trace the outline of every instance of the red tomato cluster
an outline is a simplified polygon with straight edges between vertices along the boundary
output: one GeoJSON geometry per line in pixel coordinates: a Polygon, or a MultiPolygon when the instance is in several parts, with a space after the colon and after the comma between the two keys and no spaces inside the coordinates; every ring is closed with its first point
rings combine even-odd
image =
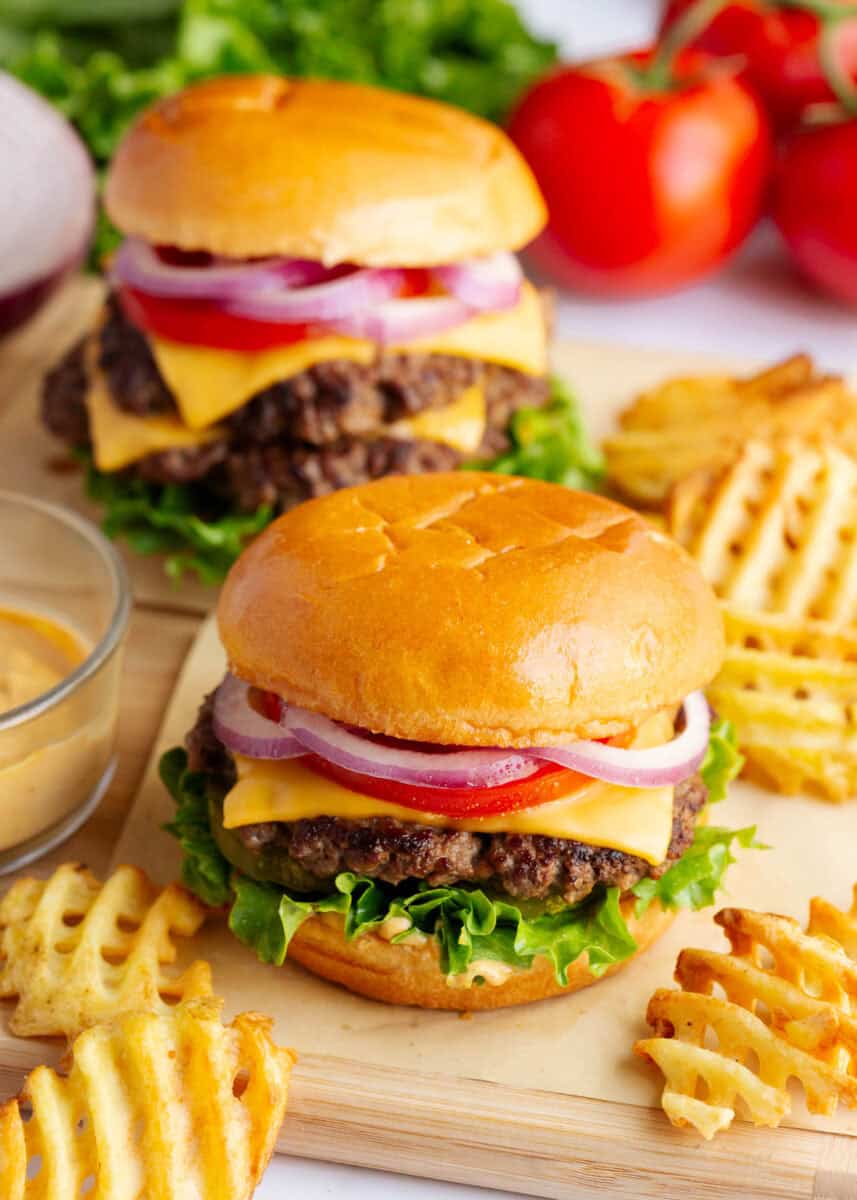
{"type": "Polygon", "coordinates": [[[531,248],[534,260],[553,277],[574,288],[610,297],[649,294],[677,289],[716,269],[744,241],[767,205],[797,263],[820,287],[857,304],[857,0],[667,0],[658,44],[645,52],[562,69],[536,84],[512,115],[509,131],[530,164],[546,196],[550,214],[549,227],[531,248]]]}

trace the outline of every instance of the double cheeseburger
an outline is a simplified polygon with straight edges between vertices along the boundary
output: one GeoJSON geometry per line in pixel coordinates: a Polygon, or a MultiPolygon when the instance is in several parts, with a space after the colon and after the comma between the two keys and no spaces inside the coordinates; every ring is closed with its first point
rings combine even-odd
{"type": "Polygon", "coordinates": [[[184,748],[167,753],[161,771],[179,806],[173,829],[186,851],[184,878],[207,902],[230,906],[230,927],[266,961],[281,963],[286,955],[326,978],[383,1001],[453,1009],[487,1008],[530,1001],[577,989],[628,960],[665,930],[677,905],[711,903],[736,835],[703,823],[709,789],[719,797],[736,761],[699,690],[716,674],[723,656],[722,620],[714,596],[690,556],[631,511],[605,498],[539,482],[481,472],[384,479],[311,501],[280,517],[245,551],[227,578],[217,613],[229,674],[203,704],[184,748]]]}
{"type": "Polygon", "coordinates": [[[93,330],[50,373],[43,392],[43,421],[59,439],[90,454],[97,470],[136,497],[145,488],[189,487],[192,510],[205,521],[227,514],[281,511],[306,498],[390,474],[449,470],[468,460],[488,460],[508,449],[507,428],[515,409],[545,405],[547,332],[544,306],[512,254],[541,231],[545,206],[526,164],[500,128],[446,105],[385,90],[343,83],[255,76],[219,78],[190,88],[143,113],[118,148],[106,182],[106,212],[125,237],[110,267],[111,289],[93,330]]]}

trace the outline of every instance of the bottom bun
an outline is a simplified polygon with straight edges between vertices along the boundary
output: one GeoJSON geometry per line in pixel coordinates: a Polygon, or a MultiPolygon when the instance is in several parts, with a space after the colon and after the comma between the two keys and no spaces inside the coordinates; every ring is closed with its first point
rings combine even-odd
{"type": "Polygon", "coordinates": [[[317,975],[341,985],[354,992],[386,1003],[462,1011],[485,1010],[527,1003],[571,993],[591,985],[623,968],[667,930],[675,915],[654,902],[640,919],[633,914],[633,898],[622,901],[622,912],[639,948],[633,956],[608,968],[600,977],[592,976],[585,955],[568,968],[568,986],[558,985],[552,964],[544,957],[536,958],[528,970],[512,970],[503,981],[465,987],[449,986],[439,967],[439,947],[435,938],[394,944],[374,933],[349,941],[345,940],[343,918],[332,913],[313,917],[302,924],[289,945],[289,957],[317,975]]]}

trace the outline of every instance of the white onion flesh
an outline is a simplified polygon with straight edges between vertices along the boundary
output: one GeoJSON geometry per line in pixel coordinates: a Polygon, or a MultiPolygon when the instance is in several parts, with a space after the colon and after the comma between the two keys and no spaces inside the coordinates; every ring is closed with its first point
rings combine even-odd
{"type": "Polygon", "coordinates": [[[251,704],[249,698],[249,684],[228,673],[215,693],[213,717],[213,725],[216,736],[230,750],[248,757],[259,759],[287,759],[303,755],[307,752],[298,741],[283,731],[282,726],[259,713],[251,704]]]}
{"type": "Polygon", "coordinates": [[[694,692],[683,703],[685,727],[670,743],[646,749],[626,748],[595,741],[580,741],[567,746],[529,748],[524,750],[435,748],[380,739],[295,706],[286,706],[279,724],[262,716],[250,705],[247,683],[228,675],[215,696],[215,733],[226,746],[250,757],[285,758],[310,753],[346,770],[377,779],[391,780],[415,787],[442,788],[492,788],[531,777],[546,761],[602,781],[628,787],[657,787],[676,784],[696,773],[707,749],[710,727],[710,710],[702,692],[694,692]]]}
{"type": "Polygon", "coordinates": [[[156,296],[175,298],[223,300],[237,299],[279,287],[301,287],[318,282],[331,274],[321,264],[310,260],[279,258],[251,261],[216,260],[204,266],[188,266],[171,264],[163,260],[152,246],[139,238],[128,237],[121,243],[112,265],[112,275],[117,282],[156,296]]]}
{"type": "Polygon", "coordinates": [[[376,308],[400,292],[405,279],[405,273],[396,269],[358,270],[350,271],[324,283],[302,288],[272,288],[241,299],[228,302],[224,305],[225,310],[237,316],[268,322],[300,323],[305,322],[330,322],[340,318],[350,319],[365,308],[376,308]]]}
{"type": "Polygon", "coordinates": [[[436,268],[433,272],[434,276],[450,294],[475,310],[500,310],[514,306],[519,300],[524,275],[517,259],[513,254],[501,253],[485,258],[436,268]]]}
{"type": "Polygon", "coordinates": [[[87,151],[73,128],[53,106],[9,74],[0,72],[0,305],[0,333],[7,332],[27,319],[51,293],[62,278],[84,261],[94,226],[95,202],[95,176],[87,151]]]}
{"type": "Polygon", "coordinates": [[[473,315],[472,309],[455,297],[434,296],[391,300],[371,308],[353,313],[336,321],[335,326],[339,332],[355,337],[365,338],[383,345],[400,344],[422,337],[433,335],[462,324],[473,315]]]}
{"type": "Polygon", "coordinates": [[[311,753],[347,770],[377,779],[391,780],[416,787],[447,788],[482,788],[498,786],[526,778],[538,771],[538,764],[522,752],[495,750],[454,750],[437,752],[402,749],[378,742],[315,713],[289,706],[284,717],[284,727],[311,753]]]}

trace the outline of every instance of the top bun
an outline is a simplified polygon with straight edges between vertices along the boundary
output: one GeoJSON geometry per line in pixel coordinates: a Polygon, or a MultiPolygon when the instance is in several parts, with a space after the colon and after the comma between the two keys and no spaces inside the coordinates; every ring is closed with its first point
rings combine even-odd
{"type": "Polygon", "coordinates": [[[518,248],[530,241],[546,223],[546,209],[532,174],[513,144],[498,127],[451,106],[392,91],[347,83],[263,76],[223,77],[194,86],[146,110],[123,139],[112,162],[106,186],[106,209],[121,230],[154,243],[236,257],[283,255],[311,258],[329,265],[348,262],[372,266],[429,266],[518,248]]]}
{"type": "Polygon", "coordinates": [[[724,651],[722,620],[716,599],[691,557],[631,510],[604,498],[550,484],[492,474],[458,473],[388,478],[309,501],[278,519],[245,551],[228,576],[217,607],[220,632],[233,672],[251,683],[328,717],[394,737],[445,744],[525,747],[621,733],[708,683],[719,669],[724,651]]]}

